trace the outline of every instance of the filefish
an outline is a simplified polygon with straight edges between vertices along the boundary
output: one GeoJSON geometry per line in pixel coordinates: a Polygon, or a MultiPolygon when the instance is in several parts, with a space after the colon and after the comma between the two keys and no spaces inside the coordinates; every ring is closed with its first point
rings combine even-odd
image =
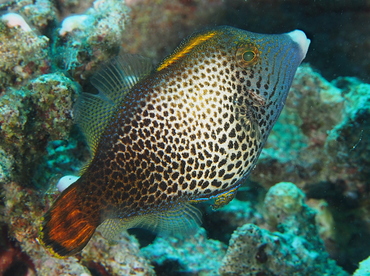
{"type": "Polygon", "coordinates": [[[40,233],[40,242],[59,258],[74,255],[84,248],[98,227],[105,237],[113,238],[123,230],[134,227],[143,227],[157,232],[172,233],[191,231],[200,224],[200,214],[194,203],[212,199],[213,208],[219,208],[232,200],[238,188],[254,167],[268,136],[282,109],[297,68],[306,55],[310,43],[303,31],[297,30],[283,34],[274,35],[258,34],[227,26],[221,26],[196,33],[183,41],[178,48],[153,70],[150,62],[143,57],[125,54],[116,58],[97,72],[91,81],[99,93],[82,93],[77,104],[76,113],[77,122],[83,130],[92,153],[92,158],[77,181],[64,190],[44,216],[40,233]]]}

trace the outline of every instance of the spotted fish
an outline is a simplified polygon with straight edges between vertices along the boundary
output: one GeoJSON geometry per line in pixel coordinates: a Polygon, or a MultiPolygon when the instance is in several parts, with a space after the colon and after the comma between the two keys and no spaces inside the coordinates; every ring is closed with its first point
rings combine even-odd
{"type": "Polygon", "coordinates": [[[139,227],[165,232],[175,232],[191,230],[199,223],[199,212],[191,203],[214,199],[213,206],[217,208],[226,204],[231,200],[242,181],[253,169],[269,134],[282,109],[297,68],[305,56],[310,42],[302,31],[296,30],[286,34],[272,35],[258,34],[226,26],[222,26],[194,34],[182,42],[180,46],[154,70],[145,58],[123,54],[107,65],[93,77],[92,82],[99,94],[82,93],[76,111],[77,120],[85,134],[93,156],[77,181],[65,189],[44,217],[39,239],[51,252],[60,257],[70,256],[83,250],[98,226],[106,237],[111,238],[124,229],[139,227]]]}

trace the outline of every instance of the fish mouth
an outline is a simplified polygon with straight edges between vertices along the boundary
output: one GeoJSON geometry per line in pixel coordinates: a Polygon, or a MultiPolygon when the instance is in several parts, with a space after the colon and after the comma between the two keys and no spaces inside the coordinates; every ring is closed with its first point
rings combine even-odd
{"type": "Polygon", "coordinates": [[[303,31],[299,30],[295,30],[288,33],[286,33],[293,41],[299,45],[301,52],[302,56],[302,60],[304,59],[306,55],[311,41],[307,37],[305,33],[303,31]]]}

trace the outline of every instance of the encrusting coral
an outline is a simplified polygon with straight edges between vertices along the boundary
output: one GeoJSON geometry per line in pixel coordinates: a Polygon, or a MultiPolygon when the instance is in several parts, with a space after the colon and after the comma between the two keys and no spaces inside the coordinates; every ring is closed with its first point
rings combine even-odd
{"type": "Polygon", "coordinates": [[[109,1],[101,0],[96,0],[91,8],[87,10],[85,14],[81,15],[72,15],[64,19],[61,26],[58,31],[56,39],[56,43],[53,51],[58,61],[59,66],[70,72],[76,81],[80,81],[88,77],[92,69],[96,69],[97,65],[118,54],[121,43],[128,20],[128,8],[119,0],[113,0],[109,1]]]}
{"type": "Polygon", "coordinates": [[[75,100],[77,88],[76,84],[73,82],[62,73],[51,73],[39,77],[29,82],[29,84],[21,89],[10,88],[6,93],[0,96],[0,127],[1,125],[0,147],[6,152],[8,157],[18,161],[12,164],[12,171],[8,171],[14,180],[16,179],[25,185],[30,184],[37,165],[45,153],[45,149],[48,143],[53,140],[61,140],[68,136],[72,123],[72,106],[75,100]]]}
{"type": "Polygon", "coordinates": [[[171,237],[165,236],[156,238],[153,243],[145,247],[141,250],[144,256],[155,266],[157,271],[161,269],[165,271],[172,270],[172,274],[179,270],[185,273],[190,273],[198,275],[217,275],[217,271],[226,250],[226,245],[217,240],[208,239],[204,229],[200,228],[198,232],[194,235],[183,237],[171,237]]]}
{"type": "Polygon", "coordinates": [[[37,76],[43,74],[48,73],[50,69],[50,58],[48,55],[49,40],[46,36],[40,35],[29,27],[22,17],[16,14],[11,14],[10,16],[4,15],[0,18],[0,57],[0,94],[5,92],[7,87],[23,84],[25,80],[29,80],[37,76]]]}

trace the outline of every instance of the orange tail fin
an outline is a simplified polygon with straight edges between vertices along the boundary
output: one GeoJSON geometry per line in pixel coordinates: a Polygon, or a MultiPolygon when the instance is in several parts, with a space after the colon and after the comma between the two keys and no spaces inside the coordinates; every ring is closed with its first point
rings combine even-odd
{"type": "Polygon", "coordinates": [[[81,251],[86,245],[91,238],[95,230],[99,223],[97,218],[82,211],[81,200],[77,191],[77,183],[74,183],[64,191],[53,205],[49,211],[45,214],[43,224],[41,228],[40,237],[41,243],[55,255],[62,258],[73,255],[81,251]]]}

